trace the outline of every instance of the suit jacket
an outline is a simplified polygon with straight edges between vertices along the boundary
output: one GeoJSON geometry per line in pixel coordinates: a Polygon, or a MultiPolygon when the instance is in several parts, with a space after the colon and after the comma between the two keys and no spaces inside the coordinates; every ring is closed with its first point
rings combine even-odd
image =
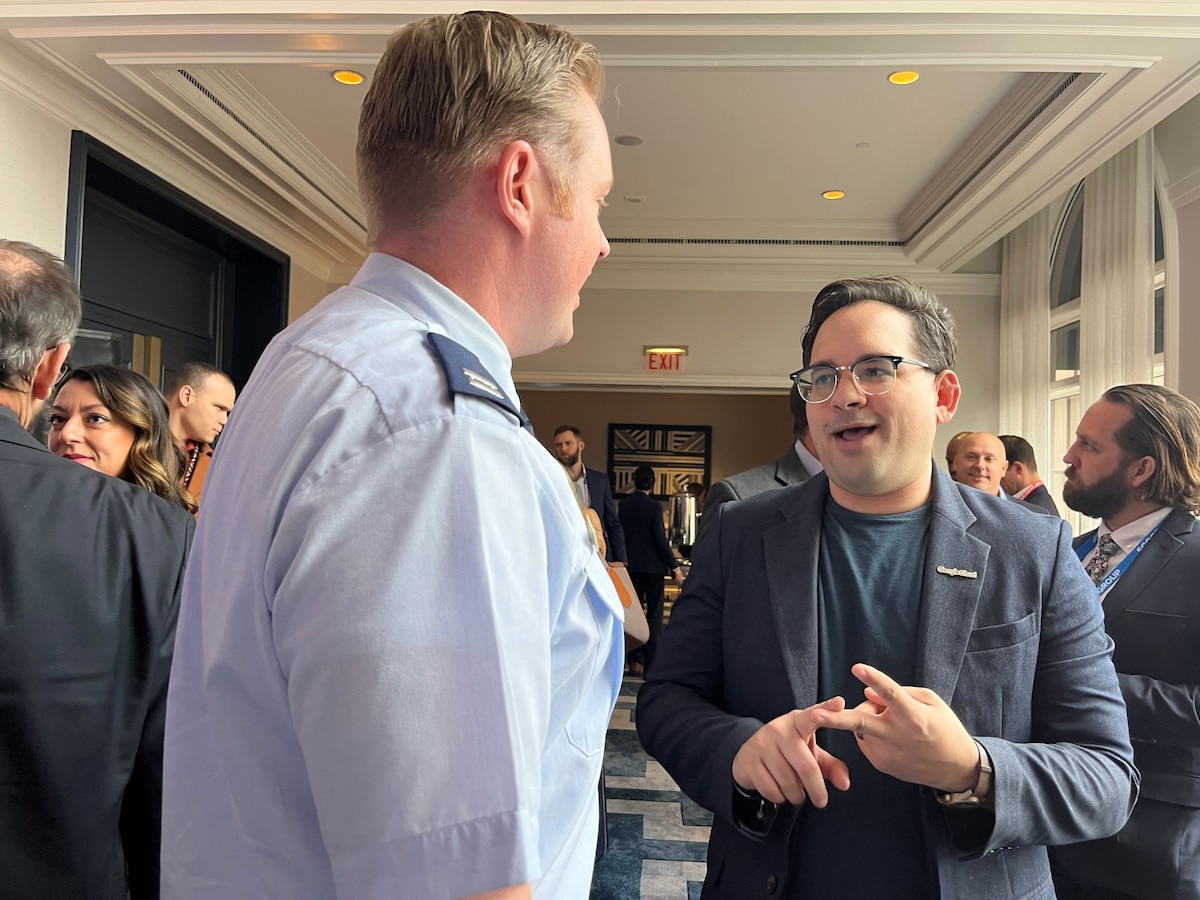
{"type": "Polygon", "coordinates": [[[158,897],[163,737],[166,695],[184,563],[195,522],[187,512],[141,488],[52,455],[23,429],[12,412],[0,406],[0,542],[5,557],[0,568],[0,877],[4,898],[93,898],[125,900],[127,887],[133,899],[158,897]]]}
{"type": "MultiPolygon", "coordinates": [[[[967,730],[985,746],[994,764],[994,812],[938,806],[932,790],[923,790],[920,827],[937,870],[942,896],[955,898],[1054,897],[1044,844],[1076,841],[1113,833],[1124,823],[1138,791],[1125,714],[1094,589],[1072,552],[1065,522],[1020,511],[1015,504],[954,483],[935,469],[916,665],[917,681],[949,702],[967,730]]],[[[817,589],[820,534],[829,481],[823,473],[805,483],[722,508],[694,563],[661,642],[654,669],[638,697],[637,729],[644,745],[688,795],[715,813],[704,897],[788,897],[792,826],[811,809],[783,806],[764,838],[743,831],[735,814],[731,764],[738,750],[766,721],[818,702],[817,589]]],[[[855,835],[846,834],[847,860],[854,855],[855,835]]]]}
{"type": "Polygon", "coordinates": [[[617,514],[609,479],[605,473],[585,467],[585,474],[591,508],[597,512],[603,525],[607,547],[607,561],[612,562],[616,561],[627,562],[627,556],[624,532],[621,522],[617,514]]]}
{"type": "MultiPolygon", "coordinates": [[[[1200,831],[1200,701],[1200,596],[1196,595],[1200,574],[1200,527],[1187,510],[1173,510],[1144,549],[1105,596],[1103,606],[1106,630],[1115,643],[1114,662],[1127,708],[1136,763],[1142,775],[1142,796],[1181,807],[1174,828],[1156,816],[1154,842],[1162,847],[1178,848],[1181,830],[1200,831]]],[[[1122,833],[1122,841],[1059,849],[1058,855],[1078,877],[1107,870],[1107,863],[1119,861],[1134,880],[1153,877],[1157,873],[1128,871],[1137,866],[1139,858],[1117,859],[1125,845],[1141,836],[1122,833]]],[[[1079,546],[1095,534],[1081,535],[1074,543],[1079,546]]],[[[1136,827],[1139,810],[1135,810],[1129,828],[1136,827]]]]}
{"type": "Polygon", "coordinates": [[[1058,516],[1060,514],[1056,504],[1049,492],[1046,486],[1042,484],[1032,491],[1024,498],[1024,502],[1037,506],[1054,515],[1058,516]]]}
{"type": "Polygon", "coordinates": [[[671,572],[679,563],[666,537],[661,503],[643,491],[636,491],[621,501],[618,513],[623,528],[628,554],[628,567],[631,573],[664,575],[671,572]]]}
{"type": "Polygon", "coordinates": [[[708,523],[716,519],[716,510],[728,501],[748,498],[763,492],[801,483],[810,478],[810,473],[805,469],[793,447],[779,459],[730,476],[715,483],[707,490],[696,542],[706,533],[708,523]]]}

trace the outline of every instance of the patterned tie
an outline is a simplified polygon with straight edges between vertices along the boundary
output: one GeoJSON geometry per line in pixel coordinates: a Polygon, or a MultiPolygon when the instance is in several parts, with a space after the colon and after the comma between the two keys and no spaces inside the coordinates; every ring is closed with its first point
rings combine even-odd
{"type": "Polygon", "coordinates": [[[1108,571],[1109,558],[1120,550],[1120,546],[1112,539],[1111,534],[1104,534],[1100,538],[1095,552],[1085,569],[1095,585],[1099,585],[1108,571]]]}

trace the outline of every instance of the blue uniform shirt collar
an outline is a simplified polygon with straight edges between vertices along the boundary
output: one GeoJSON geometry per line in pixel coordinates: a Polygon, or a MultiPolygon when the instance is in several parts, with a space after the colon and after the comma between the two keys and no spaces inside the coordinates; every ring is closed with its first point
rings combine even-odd
{"type": "Polygon", "coordinates": [[[369,292],[393,304],[429,326],[431,331],[444,334],[474,353],[503,392],[516,403],[520,403],[512,376],[512,358],[503,342],[492,326],[468,303],[424,271],[396,257],[376,252],[369,255],[351,282],[352,286],[369,292]],[[395,284],[402,280],[408,288],[401,295],[397,295],[395,284]]]}

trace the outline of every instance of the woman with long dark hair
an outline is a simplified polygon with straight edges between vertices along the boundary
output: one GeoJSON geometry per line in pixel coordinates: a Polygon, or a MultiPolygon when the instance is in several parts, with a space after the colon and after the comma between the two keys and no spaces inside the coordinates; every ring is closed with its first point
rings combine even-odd
{"type": "Polygon", "coordinates": [[[180,486],[185,457],[170,432],[167,406],[162,396],[147,378],[131,370],[107,365],[95,365],[72,370],[59,389],[50,411],[49,446],[52,452],[106,474],[142,486],[153,493],[194,513],[197,504],[180,486]]]}

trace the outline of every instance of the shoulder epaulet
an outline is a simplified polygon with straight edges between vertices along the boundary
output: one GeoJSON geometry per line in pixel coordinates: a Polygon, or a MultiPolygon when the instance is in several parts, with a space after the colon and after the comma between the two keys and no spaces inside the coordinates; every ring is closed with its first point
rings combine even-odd
{"type": "Polygon", "coordinates": [[[482,398],[500,407],[516,417],[520,425],[532,433],[532,426],[527,416],[505,393],[475,354],[446,336],[430,331],[427,338],[445,372],[451,395],[464,395],[482,398]]]}

